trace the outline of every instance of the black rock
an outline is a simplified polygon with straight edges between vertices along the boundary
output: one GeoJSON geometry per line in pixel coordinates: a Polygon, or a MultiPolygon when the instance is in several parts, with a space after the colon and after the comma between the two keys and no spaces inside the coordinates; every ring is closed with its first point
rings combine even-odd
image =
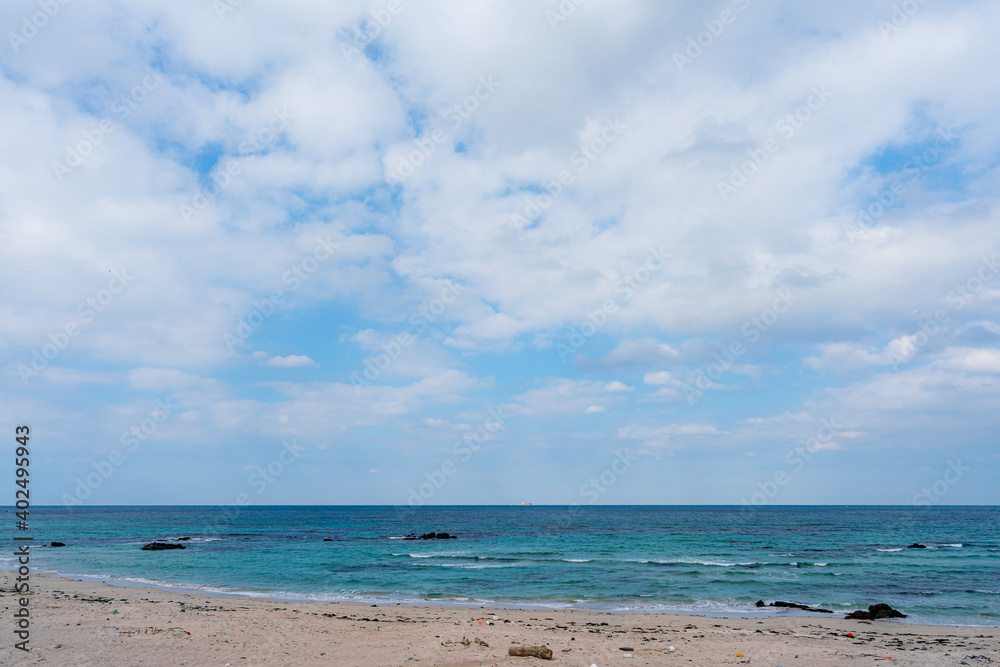
{"type": "Polygon", "coordinates": [[[756,603],[756,607],[764,607],[766,606],[763,600],[758,600],[756,603]]]}
{"type": "Polygon", "coordinates": [[[142,547],[141,550],[148,550],[152,551],[157,550],[184,549],[186,548],[184,545],[180,544],[160,542],[153,542],[142,547]]]}
{"type": "Polygon", "coordinates": [[[63,547],[67,546],[64,543],[60,542],[53,542],[49,545],[52,547],[63,547]]]}
{"type": "Polygon", "coordinates": [[[193,539],[190,537],[184,536],[186,537],[182,537],[176,538],[178,542],[179,541],[187,541],[193,539]]]}
{"type": "Polygon", "coordinates": [[[883,618],[906,618],[906,615],[894,609],[890,605],[883,603],[869,606],[869,613],[872,620],[875,620],[883,618]]]}
{"type": "Polygon", "coordinates": [[[914,549],[923,549],[928,548],[924,545],[916,542],[907,547],[907,548],[914,549]]]}
{"type": "Polygon", "coordinates": [[[335,541],[331,538],[327,537],[322,539],[324,540],[322,541],[326,542],[330,542],[335,541]]]}
{"type": "Polygon", "coordinates": [[[876,620],[886,618],[906,618],[906,615],[894,609],[889,605],[884,603],[880,603],[875,605],[871,605],[867,611],[863,610],[852,612],[845,616],[846,619],[867,620],[876,620]]]}
{"type": "Polygon", "coordinates": [[[834,613],[830,610],[819,608],[815,608],[805,605],[795,603],[780,601],[776,601],[769,606],[784,608],[792,608],[819,613],[834,613]]]}

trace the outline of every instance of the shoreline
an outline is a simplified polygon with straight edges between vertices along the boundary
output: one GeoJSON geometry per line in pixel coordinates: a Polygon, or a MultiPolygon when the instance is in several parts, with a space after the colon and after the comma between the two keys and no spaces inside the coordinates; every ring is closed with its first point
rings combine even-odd
{"type": "MultiPolygon", "coordinates": [[[[45,659],[59,665],[261,665],[399,665],[417,662],[435,665],[521,665],[550,664],[537,659],[507,656],[509,646],[546,645],[554,651],[553,665],[670,664],[679,661],[695,665],[743,664],[804,665],[842,664],[845,658],[862,659],[861,665],[888,655],[897,663],[915,665],[989,664],[986,658],[1000,663],[1000,630],[993,628],[938,626],[886,621],[855,621],[821,615],[726,619],[690,614],[613,613],[576,609],[521,610],[489,606],[373,604],[355,602],[285,601],[263,598],[211,596],[195,591],[175,592],[140,586],[124,586],[32,573],[31,661],[45,659]]],[[[16,603],[12,590],[13,572],[1,571],[3,614],[12,614],[16,603]]],[[[25,658],[9,638],[0,649],[0,663],[12,664],[25,658]]]]}
{"type": "MultiPolygon", "coordinates": [[[[773,611],[773,607],[755,608],[739,611],[690,610],[673,608],[659,609],[613,609],[579,606],[569,603],[534,604],[485,600],[421,600],[381,597],[369,597],[320,599],[305,597],[310,594],[287,592],[270,593],[265,591],[222,591],[203,584],[172,584],[150,579],[67,573],[52,571],[34,571],[32,575],[88,583],[98,583],[117,588],[134,589],[147,589],[179,594],[193,594],[210,598],[260,600],[277,602],[306,604],[337,603],[406,607],[483,608],[512,611],[582,611],[600,614],[671,615],[723,619],[760,620],[770,618],[813,618],[842,619],[848,611],[836,611],[832,614],[808,612],[792,608],[784,608],[780,611],[773,611]]],[[[914,621],[905,619],[880,619],[880,621],[907,626],[922,626],[940,628],[963,628],[1000,629],[1000,625],[984,625],[960,623],[914,621]]],[[[5,568],[0,568],[0,572],[13,572],[5,568]]]]}

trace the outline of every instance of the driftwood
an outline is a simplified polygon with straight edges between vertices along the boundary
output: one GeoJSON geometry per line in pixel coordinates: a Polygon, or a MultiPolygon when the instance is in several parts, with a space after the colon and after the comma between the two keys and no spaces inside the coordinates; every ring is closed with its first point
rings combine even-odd
{"type": "Polygon", "coordinates": [[[547,660],[551,660],[553,655],[552,649],[546,647],[532,646],[511,646],[508,650],[508,655],[516,657],[535,657],[547,660]]]}

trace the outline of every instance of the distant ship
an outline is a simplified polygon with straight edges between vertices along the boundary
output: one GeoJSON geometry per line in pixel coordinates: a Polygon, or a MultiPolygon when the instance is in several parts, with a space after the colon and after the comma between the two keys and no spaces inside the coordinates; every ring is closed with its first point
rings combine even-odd
{"type": "Polygon", "coordinates": [[[522,502],[521,505],[522,506],[532,506],[535,504],[533,503],[522,502]]]}

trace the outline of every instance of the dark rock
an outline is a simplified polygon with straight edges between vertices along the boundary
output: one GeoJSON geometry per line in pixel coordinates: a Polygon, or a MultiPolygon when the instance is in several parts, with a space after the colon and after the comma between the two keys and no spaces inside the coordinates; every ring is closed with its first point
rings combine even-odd
{"type": "Polygon", "coordinates": [[[402,538],[405,540],[417,540],[446,539],[457,539],[457,535],[451,535],[447,533],[440,533],[430,532],[418,536],[415,534],[408,534],[402,538]]]}
{"type": "Polygon", "coordinates": [[[142,547],[142,550],[149,550],[151,551],[158,550],[183,549],[187,548],[181,544],[158,542],[153,542],[142,547]]]}
{"type": "Polygon", "coordinates": [[[928,548],[924,545],[916,542],[907,547],[907,548],[912,549],[923,549],[928,548]]]}
{"type": "Polygon", "coordinates": [[[869,606],[869,612],[872,621],[883,618],[906,618],[906,615],[894,609],[890,605],[883,603],[869,606]]]}
{"type": "Polygon", "coordinates": [[[63,547],[67,546],[64,543],[60,542],[53,542],[49,545],[52,547],[63,547]]]}
{"type": "Polygon", "coordinates": [[[906,618],[906,615],[884,603],[880,603],[875,605],[871,605],[867,611],[863,610],[852,612],[845,616],[846,619],[867,620],[876,620],[886,618],[906,618]]]}
{"type": "Polygon", "coordinates": [[[324,540],[322,541],[326,542],[330,542],[335,541],[331,538],[327,537],[322,539],[324,540]]]}
{"type": "Polygon", "coordinates": [[[185,536],[186,537],[182,537],[176,538],[178,542],[179,541],[188,541],[192,539],[193,538],[189,537],[185,536]]]}
{"type": "Polygon", "coordinates": [[[796,603],[781,601],[776,601],[769,606],[784,608],[790,608],[799,609],[812,612],[821,613],[834,613],[830,610],[819,608],[814,608],[809,606],[796,603]]]}
{"type": "Polygon", "coordinates": [[[763,600],[758,600],[756,603],[756,607],[764,607],[766,606],[763,600]]]}

